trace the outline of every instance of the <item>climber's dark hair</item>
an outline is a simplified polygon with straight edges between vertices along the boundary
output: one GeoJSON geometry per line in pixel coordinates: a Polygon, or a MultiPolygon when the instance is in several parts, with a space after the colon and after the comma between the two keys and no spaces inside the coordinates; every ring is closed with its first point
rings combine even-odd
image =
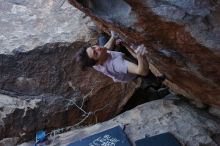
{"type": "Polygon", "coordinates": [[[81,68],[81,69],[85,69],[86,67],[90,67],[94,66],[97,62],[98,61],[90,58],[89,57],[86,51],[88,47],[89,46],[86,46],[81,48],[80,49],[77,53],[75,57],[76,60],[79,64],[81,68]]]}

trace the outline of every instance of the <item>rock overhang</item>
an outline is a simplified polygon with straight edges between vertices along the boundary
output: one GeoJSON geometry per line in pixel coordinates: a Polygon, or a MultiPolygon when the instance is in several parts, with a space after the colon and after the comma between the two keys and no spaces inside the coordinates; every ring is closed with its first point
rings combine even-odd
{"type": "Polygon", "coordinates": [[[121,1],[114,0],[109,2],[103,1],[98,6],[98,2],[93,0],[85,1],[69,0],[70,3],[88,15],[107,32],[112,29],[119,33],[127,43],[141,44],[142,43],[149,47],[149,57],[151,65],[151,69],[154,74],[158,72],[165,74],[168,78],[166,84],[177,93],[184,95],[192,99],[203,102],[207,104],[220,106],[220,73],[218,69],[220,65],[219,36],[220,27],[219,14],[220,1],[214,1],[210,0],[202,1],[197,0],[180,2],[181,1],[155,1],[147,0],[143,1],[139,0],[119,0],[121,1]],[[122,5],[121,9],[118,12],[117,7],[122,5]],[[112,10],[116,10],[114,15],[112,10]],[[126,20],[128,24],[123,24],[126,20]],[[109,17],[116,15],[118,17],[109,17]],[[125,18],[128,20],[121,19],[119,18],[125,18]]]}

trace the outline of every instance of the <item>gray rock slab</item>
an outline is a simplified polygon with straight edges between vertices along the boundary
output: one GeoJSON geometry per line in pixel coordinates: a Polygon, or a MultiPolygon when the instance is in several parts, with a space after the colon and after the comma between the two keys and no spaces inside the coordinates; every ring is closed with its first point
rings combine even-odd
{"type": "Polygon", "coordinates": [[[45,0],[47,1],[39,0],[40,1],[32,0],[0,0],[0,53],[9,53],[15,49],[30,50],[38,46],[42,45],[46,43],[61,42],[72,42],[78,40],[82,40],[87,41],[91,39],[91,34],[89,28],[94,25],[89,18],[84,16],[84,14],[75,8],[70,5],[66,0],[45,0]]]}

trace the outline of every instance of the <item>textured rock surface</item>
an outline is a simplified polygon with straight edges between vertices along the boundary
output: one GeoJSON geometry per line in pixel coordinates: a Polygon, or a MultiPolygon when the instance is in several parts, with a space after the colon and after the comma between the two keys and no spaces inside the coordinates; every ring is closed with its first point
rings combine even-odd
{"type": "Polygon", "coordinates": [[[215,107],[213,106],[209,108],[209,112],[213,115],[218,116],[216,117],[220,117],[220,108],[219,107],[215,107]]]}
{"type": "Polygon", "coordinates": [[[21,51],[30,50],[38,46],[43,45],[47,43],[58,42],[72,42],[78,40],[83,40],[87,41],[91,39],[91,34],[88,27],[95,26],[88,17],[84,17],[84,14],[75,8],[70,5],[66,0],[45,0],[47,1],[39,0],[0,0],[0,49],[0,53],[10,53],[14,49],[23,50],[21,51]]]}
{"type": "Polygon", "coordinates": [[[183,0],[185,1],[171,0],[156,1],[154,0],[109,0],[108,2],[101,0],[69,0],[70,3],[93,18],[103,29],[112,29],[118,32],[128,43],[140,44],[142,43],[149,47],[149,57],[151,64],[151,68],[155,75],[159,71],[167,76],[168,80],[166,83],[170,88],[176,92],[199,101],[212,105],[220,106],[220,73],[219,69],[220,65],[220,0],[183,0]]]}
{"type": "Polygon", "coordinates": [[[110,79],[101,74],[91,70],[82,72],[77,64],[73,60],[76,51],[86,43],[80,42],[76,42],[74,43],[61,43],[47,44],[36,48],[28,52],[16,52],[12,55],[1,54],[1,67],[0,90],[0,116],[0,138],[18,137],[18,141],[23,140],[33,137],[37,130],[44,129],[50,130],[70,125],[78,124],[75,126],[95,123],[109,119],[118,114],[123,106],[131,96],[135,89],[137,84],[133,82],[126,84],[115,83],[110,79]]]}
{"type": "MultiPolygon", "coordinates": [[[[56,136],[52,144],[50,145],[65,145],[98,132],[103,130],[108,129],[116,125],[125,126],[124,130],[133,144],[137,140],[145,137],[146,136],[151,136],[156,135],[161,133],[170,132],[184,145],[191,146],[199,146],[203,145],[210,146],[217,146],[217,144],[212,137],[219,133],[220,133],[220,125],[219,120],[209,115],[204,111],[199,110],[195,108],[187,103],[183,101],[177,101],[173,102],[172,100],[158,100],[156,101],[148,102],[122,114],[111,120],[103,123],[97,124],[93,126],[81,129],[75,130],[70,131],[56,136]]],[[[31,145],[31,142],[22,144],[21,146],[27,146],[31,145]]]]}
{"type": "Polygon", "coordinates": [[[13,145],[17,142],[31,138],[33,138],[37,130],[44,129],[50,130],[79,123],[77,126],[81,124],[89,124],[94,123],[108,119],[117,114],[135,90],[136,83],[124,84],[114,84],[111,80],[96,72],[91,71],[81,72],[78,66],[73,61],[73,56],[78,49],[85,44],[84,42],[68,43],[63,42],[71,42],[79,40],[86,41],[91,41],[94,35],[90,28],[95,26],[89,17],[85,17],[83,13],[73,7],[65,0],[49,0],[45,1],[27,0],[0,0],[0,81],[0,136],[1,144],[13,145]]]}

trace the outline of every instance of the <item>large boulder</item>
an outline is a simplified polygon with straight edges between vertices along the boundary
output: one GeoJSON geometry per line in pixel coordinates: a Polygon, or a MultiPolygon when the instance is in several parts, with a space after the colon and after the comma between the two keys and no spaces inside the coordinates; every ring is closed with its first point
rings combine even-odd
{"type": "Polygon", "coordinates": [[[184,95],[197,101],[211,105],[220,106],[220,73],[219,69],[220,65],[220,0],[186,0],[182,1],[176,0],[165,0],[161,1],[149,0],[110,0],[106,1],[100,0],[68,0],[71,4],[91,17],[98,24],[107,31],[112,29],[119,33],[123,39],[129,43],[134,45],[143,44],[148,47],[149,52],[148,56],[151,64],[151,69],[154,74],[162,73],[166,75],[168,79],[166,83],[171,89],[177,93],[184,95]]]}
{"type": "Polygon", "coordinates": [[[90,41],[94,42],[95,34],[93,30],[95,28],[95,24],[79,10],[73,7],[66,0],[48,0],[44,1],[28,0],[0,0],[0,81],[0,140],[7,145],[32,138],[36,132],[41,129],[49,130],[71,125],[77,126],[94,123],[106,120],[114,116],[119,113],[123,106],[132,95],[136,87],[136,83],[132,82],[128,84],[116,84],[110,79],[97,72],[90,70],[83,72],[79,68],[78,64],[74,62],[74,57],[75,53],[78,49],[86,44],[85,42],[90,41]],[[84,42],[75,42],[80,40],[84,42]]]}
{"type": "Polygon", "coordinates": [[[78,64],[73,59],[75,54],[79,48],[86,44],[82,42],[76,42],[72,43],[54,43],[41,46],[27,52],[16,52],[12,55],[0,54],[0,56],[3,62],[1,62],[3,67],[1,71],[0,86],[0,140],[4,138],[17,137],[17,141],[26,140],[33,137],[37,130],[43,129],[50,130],[66,126],[77,126],[96,123],[109,119],[118,114],[129,99],[139,84],[132,82],[127,84],[115,83],[109,78],[93,70],[81,71],[78,64]]]}
{"type": "MultiPolygon", "coordinates": [[[[200,110],[189,104],[185,101],[165,100],[161,100],[153,101],[143,104],[112,119],[106,122],[101,123],[91,126],[80,129],[74,129],[71,131],[56,135],[52,135],[51,140],[51,146],[56,145],[67,145],[73,142],[83,138],[105,130],[113,127],[117,125],[121,125],[132,144],[137,140],[156,135],[167,132],[173,134],[182,145],[193,146],[216,146],[220,144],[218,139],[220,135],[220,120],[213,117],[208,114],[204,110],[200,110]]],[[[33,145],[33,142],[29,142],[19,145],[21,146],[29,146],[33,145]]],[[[170,94],[170,98],[177,98],[170,94]]]]}

